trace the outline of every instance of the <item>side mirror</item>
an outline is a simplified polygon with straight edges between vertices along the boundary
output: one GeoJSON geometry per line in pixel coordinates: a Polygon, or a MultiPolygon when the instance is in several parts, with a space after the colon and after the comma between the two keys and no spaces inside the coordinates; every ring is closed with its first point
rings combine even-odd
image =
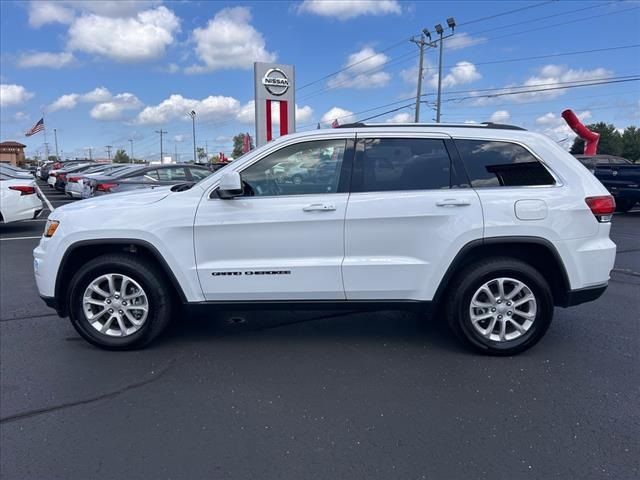
{"type": "Polygon", "coordinates": [[[231,171],[224,174],[221,179],[217,191],[218,196],[222,199],[230,199],[239,196],[243,195],[242,179],[240,173],[235,171],[231,171]]]}

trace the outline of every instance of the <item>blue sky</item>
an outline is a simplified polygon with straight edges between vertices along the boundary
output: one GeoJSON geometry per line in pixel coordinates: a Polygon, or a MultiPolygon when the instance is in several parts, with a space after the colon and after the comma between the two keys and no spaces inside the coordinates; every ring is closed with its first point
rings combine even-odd
{"type": "MultiPolygon", "coordinates": [[[[0,2],[1,140],[18,140],[28,145],[28,155],[43,149],[43,134],[25,138],[23,133],[45,112],[48,131],[57,128],[59,148],[68,156],[83,156],[90,145],[95,156],[106,156],[104,145],[129,149],[132,138],[136,156],[152,159],[159,155],[159,139],[154,130],[166,130],[164,151],[180,153],[186,160],[192,150],[189,110],[196,109],[198,146],[208,145],[209,152],[230,151],[230,137],[238,132],[253,131],[253,60],[274,61],[296,65],[297,130],[314,128],[319,121],[326,125],[336,118],[342,123],[371,116],[409,104],[416,91],[417,47],[408,38],[453,16],[459,26],[445,44],[444,60],[443,121],[463,122],[495,120],[545,132],[568,147],[573,136],[558,116],[564,108],[573,108],[586,122],[605,121],[622,128],[640,123],[640,82],[624,82],[576,88],[518,93],[519,86],[529,85],[528,90],[602,81],[640,74],[640,2],[627,1],[591,2],[559,1],[514,2],[510,1],[407,2],[390,0],[368,1],[238,2],[80,1],[0,2]],[[492,99],[487,93],[510,93],[492,99]],[[328,75],[352,64],[356,64],[335,75],[328,75]]],[[[422,106],[422,121],[433,121],[437,49],[426,51],[423,91],[427,104],[422,106]]],[[[378,117],[375,121],[412,121],[415,110],[408,107],[378,117]]]]}

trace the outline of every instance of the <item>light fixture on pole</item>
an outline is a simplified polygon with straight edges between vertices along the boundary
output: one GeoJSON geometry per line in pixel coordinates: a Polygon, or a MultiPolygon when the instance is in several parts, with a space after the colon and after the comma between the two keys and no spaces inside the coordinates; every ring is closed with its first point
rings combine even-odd
{"type": "Polygon", "coordinates": [[[195,109],[191,111],[186,114],[192,119],[193,140],[193,161],[195,164],[196,160],[196,147],[195,126],[195,122],[196,114],[195,109]]]}

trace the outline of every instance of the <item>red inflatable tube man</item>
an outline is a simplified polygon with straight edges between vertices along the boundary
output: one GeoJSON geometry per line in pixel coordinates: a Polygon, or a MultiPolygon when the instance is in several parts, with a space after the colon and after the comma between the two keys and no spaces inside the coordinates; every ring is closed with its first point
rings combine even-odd
{"type": "Polygon", "coordinates": [[[599,133],[591,131],[583,124],[580,121],[573,111],[569,109],[563,111],[561,115],[562,117],[573,131],[581,138],[585,141],[584,152],[585,155],[596,155],[600,136],[599,133]]]}

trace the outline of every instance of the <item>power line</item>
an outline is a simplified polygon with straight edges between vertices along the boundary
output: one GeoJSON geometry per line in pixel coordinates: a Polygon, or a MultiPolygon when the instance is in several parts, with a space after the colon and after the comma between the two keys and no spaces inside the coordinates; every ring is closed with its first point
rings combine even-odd
{"type": "MultiPolygon", "coordinates": [[[[401,40],[391,45],[372,55],[366,57],[360,60],[335,71],[325,75],[313,81],[296,88],[296,91],[299,91],[310,86],[318,83],[331,77],[350,69],[367,61],[381,54],[405,44],[412,37],[406,37],[401,40]]],[[[554,2],[556,0],[548,0],[543,2],[525,7],[521,7],[503,12],[490,16],[464,22],[458,25],[458,27],[484,21],[495,18],[546,5],[554,2]]]]}
{"type": "MultiPolygon", "coordinates": [[[[586,84],[581,84],[565,85],[557,87],[541,88],[537,88],[526,90],[522,90],[515,92],[506,92],[499,94],[490,94],[467,97],[460,99],[453,98],[448,100],[478,99],[479,98],[489,98],[498,96],[517,95],[515,94],[531,93],[563,89],[580,88],[578,87],[595,86],[635,81],[640,81],[640,75],[638,75],[633,78],[628,78],[604,80],[586,84]]],[[[382,116],[411,106],[414,104],[410,103],[405,105],[383,112],[377,114],[358,121],[356,122],[361,122],[382,116]]],[[[558,82],[554,84],[546,84],[549,85],[555,85],[568,82],[558,82]]],[[[357,113],[351,115],[357,115],[357,113]]],[[[376,108],[370,109],[375,110],[376,108]]]]}
{"type": "Polygon", "coordinates": [[[538,7],[546,5],[554,2],[556,0],[548,0],[536,4],[527,6],[496,14],[472,20],[458,24],[458,27],[460,27],[492,19],[511,14],[538,7]]]}

